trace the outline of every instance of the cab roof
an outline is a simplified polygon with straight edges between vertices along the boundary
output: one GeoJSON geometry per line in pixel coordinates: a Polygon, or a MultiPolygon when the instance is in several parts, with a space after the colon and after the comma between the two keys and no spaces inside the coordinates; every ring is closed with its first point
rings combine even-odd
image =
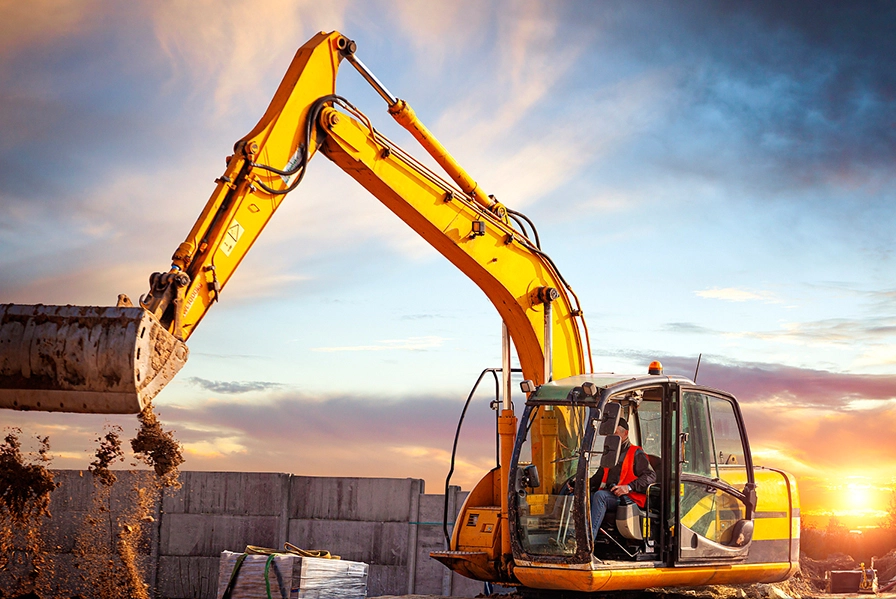
{"type": "MultiPolygon", "coordinates": [[[[643,387],[653,386],[669,382],[674,382],[682,384],[694,384],[690,379],[676,375],[649,375],[645,374],[629,375],[610,373],[594,373],[573,376],[549,382],[542,385],[529,397],[528,401],[543,402],[560,402],[573,399],[572,394],[573,390],[581,387],[584,382],[591,382],[597,387],[600,394],[610,393],[643,387]]],[[[589,402],[596,400],[593,398],[580,395],[576,398],[576,402],[589,402]]]]}

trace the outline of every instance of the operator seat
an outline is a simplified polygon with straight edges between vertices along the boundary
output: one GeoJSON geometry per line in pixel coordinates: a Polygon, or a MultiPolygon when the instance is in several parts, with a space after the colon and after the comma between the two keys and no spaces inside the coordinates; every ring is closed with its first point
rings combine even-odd
{"type": "MultiPolygon", "coordinates": [[[[633,502],[618,505],[616,512],[616,529],[625,538],[639,541],[643,540],[644,521],[645,517],[658,516],[658,509],[660,495],[658,483],[654,483],[648,488],[645,506],[643,510],[633,502]]],[[[659,456],[648,454],[646,456],[651,467],[658,475],[661,471],[661,460],[659,456]]]]}

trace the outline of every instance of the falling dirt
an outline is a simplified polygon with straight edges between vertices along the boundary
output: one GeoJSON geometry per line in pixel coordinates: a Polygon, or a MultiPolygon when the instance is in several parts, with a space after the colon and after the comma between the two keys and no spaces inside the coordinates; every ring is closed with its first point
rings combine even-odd
{"type": "Polygon", "coordinates": [[[53,576],[46,559],[46,552],[42,546],[41,526],[44,520],[50,517],[49,509],[51,494],[58,485],[47,467],[50,460],[48,438],[37,438],[38,446],[35,457],[25,457],[19,437],[22,433],[20,429],[9,429],[3,442],[0,446],[0,571],[19,573],[13,580],[3,579],[4,591],[12,595],[41,592],[40,579],[47,580],[53,576]]]}
{"type": "Polygon", "coordinates": [[[94,492],[90,509],[78,531],[72,552],[75,557],[75,567],[79,573],[80,585],[83,597],[100,597],[104,599],[149,599],[148,587],[144,581],[144,573],[140,566],[140,555],[145,552],[149,534],[144,525],[154,521],[153,513],[158,495],[158,487],[152,475],[147,472],[133,472],[133,484],[130,488],[113,490],[113,485],[108,483],[94,471],[94,492]]]}
{"type": "Polygon", "coordinates": [[[50,494],[57,486],[46,466],[49,461],[49,437],[38,438],[39,448],[37,461],[27,461],[21,453],[21,443],[18,437],[21,433],[21,429],[11,429],[0,446],[0,509],[5,517],[9,518],[12,523],[22,526],[40,516],[49,516],[50,494]]]}
{"type": "Polygon", "coordinates": [[[113,491],[113,486],[119,478],[109,469],[111,465],[124,459],[119,427],[107,427],[106,434],[97,439],[98,444],[90,470],[94,478],[95,486],[92,506],[78,534],[73,552],[76,556],[82,582],[89,582],[99,597],[111,599],[124,598],[149,599],[149,591],[144,570],[141,566],[141,555],[145,555],[149,540],[148,525],[155,521],[154,514],[164,488],[178,488],[178,466],[183,463],[182,448],[170,431],[164,431],[150,404],[138,416],[140,427],[136,436],[130,443],[135,456],[153,469],[153,474],[146,472],[133,472],[131,489],[113,491]]]}
{"type": "Polygon", "coordinates": [[[38,437],[39,449],[31,453],[22,452],[19,429],[11,430],[0,447],[0,598],[24,596],[39,598],[72,597],[112,599],[149,599],[152,591],[147,583],[152,565],[149,548],[153,535],[158,533],[158,519],[164,489],[180,487],[178,467],[183,463],[182,447],[171,431],[164,430],[150,405],[138,417],[140,427],[130,443],[135,458],[150,466],[152,470],[113,471],[114,467],[126,459],[121,427],[107,424],[103,433],[95,438],[96,443],[88,470],[91,482],[84,518],[72,526],[66,522],[50,523],[50,494],[58,485],[47,468],[49,457],[49,439],[38,437]],[[73,559],[55,573],[53,566],[60,559],[66,559],[66,553],[73,559]]]}
{"type": "Polygon", "coordinates": [[[184,460],[182,453],[182,446],[175,439],[172,432],[163,430],[150,403],[143,410],[138,416],[141,426],[136,438],[131,441],[131,447],[137,457],[153,468],[157,476],[164,487],[178,488],[178,467],[184,460]]]}
{"type": "Polygon", "coordinates": [[[123,461],[124,459],[121,442],[119,435],[122,431],[121,427],[110,425],[106,426],[107,431],[105,435],[97,439],[98,445],[95,454],[95,459],[91,462],[89,470],[97,481],[107,486],[111,486],[117,480],[116,476],[109,468],[113,463],[123,461]]]}

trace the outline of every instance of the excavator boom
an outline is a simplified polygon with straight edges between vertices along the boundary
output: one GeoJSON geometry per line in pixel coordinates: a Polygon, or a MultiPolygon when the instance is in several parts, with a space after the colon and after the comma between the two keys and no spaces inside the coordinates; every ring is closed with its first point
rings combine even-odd
{"type": "Polygon", "coordinates": [[[173,253],[170,271],[150,275],[150,290],[134,308],[126,297],[117,307],[39,306],[6,305],[0,316],[0,408],[103,413],[139,413],[185,363],[188,353],[185,343],[222,291],[287,194],[299,185],[311,158],[321,150],[473,280],[496,306],[517,349],[525,376],[538,384],[551,379],[585,372],[584,321],[574,296],[549,258],[511,220],[517,217],[479,187],[416,116],[408,103],[393,96],[355,55],[355,43],[337,32],[319,33],[299,49],[260,122],[236,144],[222,176],[186,238],[173,253]],[[350,62],[388,104],[388,112],[413,135],[449,176],[445,180],[376,132],[367,118],[336,93],[336,76],[342,60],[350,62]]]}

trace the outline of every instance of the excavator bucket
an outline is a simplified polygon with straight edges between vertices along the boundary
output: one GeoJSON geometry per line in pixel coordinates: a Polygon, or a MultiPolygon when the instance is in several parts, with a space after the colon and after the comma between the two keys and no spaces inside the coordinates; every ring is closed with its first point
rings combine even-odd
{"type": "Polygon", "coordinates": [[[188,355],[187,345],[170,334],[147,310],[138,307],[63,306],[0,304],[0,407],[8,409],[118,414],[138,413],[170,381],[186,362],[188,355]]]}

